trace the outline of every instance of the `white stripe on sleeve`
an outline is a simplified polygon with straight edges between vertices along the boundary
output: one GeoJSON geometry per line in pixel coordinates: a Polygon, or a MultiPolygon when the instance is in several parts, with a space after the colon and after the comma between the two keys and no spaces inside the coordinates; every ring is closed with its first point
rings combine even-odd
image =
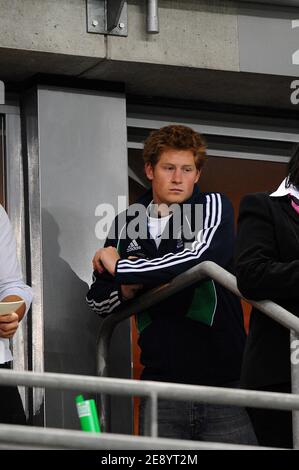
{"type": "Polygon", "coordinates": [[[222,203],[220,194],[213,194],[206,196],[207,200],[206,211],[204,225],[204,229],[198,233],[197,240],[193,244],[192,249],[186,249],[176,254],[172,253],[168,254],[163,257],[152,260],[144,260],[144,259],[135,261],[123,260],[119,261],[117,269],[118,273],[133,273],[144,272],[168,267],[197,259],[208,249],[211,243],[217,229],[220,226],[222,214],[222,203]]]}

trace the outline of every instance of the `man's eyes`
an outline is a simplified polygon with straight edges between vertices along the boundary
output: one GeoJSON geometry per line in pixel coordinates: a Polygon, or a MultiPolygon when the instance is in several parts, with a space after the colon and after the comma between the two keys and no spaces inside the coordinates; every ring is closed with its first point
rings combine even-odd
{"type": "MultiPolygon", "coordinates": [[[[192,171],[192,168],[190,167],[188,167],[186,168],[181,169],[185,172],[189,172],[192,171]]],[[[170,166],[165,166],[164,168],[167,170],[172,171],[170,170],[175,170],[175,168],[170,166]]]]}

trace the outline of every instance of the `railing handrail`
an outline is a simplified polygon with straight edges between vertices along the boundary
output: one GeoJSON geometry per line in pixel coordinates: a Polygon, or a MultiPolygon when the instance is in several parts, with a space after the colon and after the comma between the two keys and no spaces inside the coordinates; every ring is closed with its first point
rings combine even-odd
{"type": "MultiPolygon", "coordinates": [[[[18,372],[11,370],[0,369],[0,385],[21,385],[69,390],[101,392],[117,395],[133,395],[148,396],[156,404],[158,398],[193,401],[197,401],[203,403],[285,410],[299,410],[299,395],[280,393],[195,385],[179,384],[151,381],[145,381],[66,374],[44,372],[40,373],[29,371],[18,372]]],[[[259,447],[221,443],[199,442],[158,438],[154,432],[151,437],[131,437],[115,434],[87,435],[80,431],[53,429],[44,430],[38,427],[29,426],[6,425],[0,424],[0,444],[2,443],[48,447],[91,449],[180,449],[263,449],[259,447]]]]}
{"type": "Polygon", "coordinates": [[[220,404],[234,406],[243,406],[287,410],[299,410],[299,394],[269,392],[221,387],[214,387],[202,385],[194,385],[152,381],[143,381],[130,379],[110,378],[105,378],[82,375],[66,374],[46,372],[42,373],[30,371],[19,371],[0,369],[0,385],[20,385],[32,387],[46,388],[65,390],[78,390],[82,392],[86,391],[97,393],[108,393],[112,395],[127,396],[139,396],[150,397],[154,394],[160,398],[166,399],[185,400],[197,401],[212,404],[220,404]]]}
{"type": "MultiPolygon", "coordinates": [[[[205,261],[181,274],[168,283],[153,289],[134,300],[128,302],[123,309],[114,314],[113,313],[103,320],[98,337],[97,348],[98,354],[107,332],[122,321],[152,306],[185,288],[197,282],[206,278],[210,278],[214,280],[271,318],[287,328],[293,330],[299,335],[299,319],[293,314],[274,302],[269,300],[255,301],[245,298],[241,293],[237,287],[236,277],[212,261],[205,261]]],[[[99,361],[98,357],[98,364],[101,363],[102,355],[99,361]]]]}
{"type": "Polygon", "coordinates": [[[264,450],[269,448],[258,447],[243,445],[220,443],[214,443],[173,439],[163,438],[156,438],[140,436],[129,436],[121,434],[108,434],[104,433],[98,434],[72,430],[64,430],[55,428],[47,429],[36,427],[0,424],[0,444],[5,443],[10,445],[15,444],[17,449],[19,444],[22,448],[36,446],[39,448],[50,448],[92,450],[107,450],[111,451],[116,450],[151,450],[155,449],[168,450],[174,449],[183,450],[217,450],[221,449],[230,450],[264,450]]]}
{"type": "Polygon", "coordinates": [[[279,305],[269,300],[255,301],[245,298],[241,293],[237,287],[236,277],[212,261],[205,261],[181,274],[168,283],[153,289],[134,300],[128,302],[122,310],[110,315],[102,321],[97,342],[97,353],[98,375],[106,377],[105,370],[107,366],[106,342],[109,343],[111,335],[115,326],[124,320],[152,306],[185,288],[197,282],[206,278],[211,278],[247,302],[285,327],[293,330],[299,335],[299,318],[279,305]]]}
{"type": "MultiPolygon", "coordinates": [[[[149,397],[152,404],[152,418],[155,422],[151,429],[152,437],[127,438],[126,448],[134,448],[134,444],[138,444],[138,448],[147,448],[148,442],[154,448],[167,448],[165,442],[178,448],[185,443],[180,440],[172,443],[167,439],[156,439],[156,416],[154,412],[158,397],[168,399],[199,401],[203,403],[278,409],[283,410],[299,410],[299,394],[289,394],[219,387],[212,387],[199,385],[177,384],[162,382],[145,381],[76,375],[51,373],[21,372],[0,369],[0,384],[17,385],[22,385],[70,390],[88,391],[121,395],[136,395],[149,397]]],[[[106,329],[104,359],[107,360],[109,341],[114,327],[121,321],[147,308],[192,284],[207,277],[211,278],[241,297],[240,293],[237,288],[236,280],[234,276],[212,262],[204,262],[174,279],[168,284],[145,294],[134,301],[128,303],[127,307],[120,312],[107,318],[103,323],[106,329]]],[[[254,302],[248,301],[253,305],[283,325],[299,333],[299,319],[292,314],[273,302],[269,301],[254,302]]],[[[57,442],[50,430],[49,438],[59,446],[58,440],[63,445],[68,445],[71,434],[78,431],[64,431],[65,439],[59,434],[57,442]]],[[[114,442],[116,446],[120,444],[116,435],[114,441],[110,434],[107,442],[99,445],[95,444],[97,448],[111,448],[114,442]]],[[[195,444],[196,448],[214,448],[219,448],[219,444],[191,442],[189,449],[195,444]]],[[[32,444],[41,443],[32,427],[31,441],[28,433],[28,441],[32,444]]],[[[4,427],[0,424],[0,443],[2,436],[5,442],[4,427]]],[[[17,437],[13,442],[20,443],[17,437]]],[[[228,448],[226,444],[222,444],[224,448],[228,448]]],[[[18,430],[16,426],[11,427],[18,430]]]]}
{"type": "MultiPolygon", "coordinates": [[[[237,284],[236,277],[212,261],[205,261],[186,271],[173,279],[167,284],[158,287],[127,303],[122,310],[105,318],[102,323],[99,332],[97,343],[97,372],[100,377],[104,377],[108,376],[108,359],[110,340],[114,329],[120,322],[149,308],[161,301],[203,279],[210,278],[214,280],[271,318],[285,327],[299,334],[299,318],[279,305],[269,300],[255,301],[245,298],[238,289],[237,284]]],[[[101,395],[101,423],[104,428],[108,429],[107,423],[110,417],[110,404],[109,397],[101,395]]]]}

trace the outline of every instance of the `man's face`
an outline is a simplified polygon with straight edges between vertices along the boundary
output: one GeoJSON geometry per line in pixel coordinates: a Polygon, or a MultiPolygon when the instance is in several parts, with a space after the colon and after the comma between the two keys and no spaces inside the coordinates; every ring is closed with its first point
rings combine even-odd
{"type": "Polygon", "coordinates": [[[150,163],[145,164],[145,169],[147,177],[152,183],[153,199],[155,204],[168,204],[181,203],[188,199],[192,194],[194,185],[198,180],[201,172],[197,170],[194,157],[191,150],[186,150],[168,149],[161,153],[158,163],[153,167],[150,163]]]}

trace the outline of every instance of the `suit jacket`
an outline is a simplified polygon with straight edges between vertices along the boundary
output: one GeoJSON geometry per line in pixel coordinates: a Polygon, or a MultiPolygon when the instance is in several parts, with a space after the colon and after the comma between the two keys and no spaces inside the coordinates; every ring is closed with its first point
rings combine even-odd
{"type": "MultiPolygon", "coordinates": [[[[277,303],[299,317],[299,216],[291,206],[288,196],[272,197],[266,193],[256,193],[245,197],[241,202],[238,223],[238,233],[236,247],[236,272],[238,287],[243,295],[249,299],[259,300],[268,299],[277,303]]],[[[247,388],[257,388],[286,382],[290,382],[290,335],[289,330],[272,320],[264,314],[253,308],[250,323],[249,333],[245,350],[241,382],[247,388]]]]}

